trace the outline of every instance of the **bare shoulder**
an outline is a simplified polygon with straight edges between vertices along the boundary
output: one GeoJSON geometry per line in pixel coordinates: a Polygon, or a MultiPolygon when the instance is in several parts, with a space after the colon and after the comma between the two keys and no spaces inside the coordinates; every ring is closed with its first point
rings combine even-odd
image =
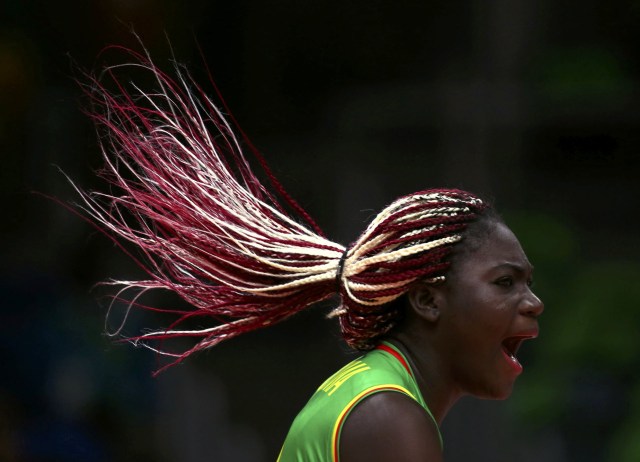
{"type": "Polygon", "coordinates": [[[434,421],[422,407],[407,395],[396,392],[380,392],[366,398],[353,409],[343,426],[340,439],[340,462],[374,461],[421,462],[442,462],[442,453],[438,430],[434,421]]]}

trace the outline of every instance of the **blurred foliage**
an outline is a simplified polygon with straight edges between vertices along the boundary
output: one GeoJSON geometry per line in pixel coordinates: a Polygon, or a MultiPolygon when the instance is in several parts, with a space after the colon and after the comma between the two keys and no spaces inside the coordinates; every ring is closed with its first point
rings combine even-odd
{"type": "Polygon", "coordinates": [[[536,78],[544,95],[556,104],[576,100],[585,100],[613,106],[619,105],[623,99],[630,96],[633,92],[634,82],[630,80],[627,71],[614,53],[604,47],[560,47],[549,51],[538,65],[538,69],[536,78]]]}
{"type": "Polygon", "coordinates": [[[582,445],[592,437],[606,452],[609,461],[640,461],[640,385],[639,365],[640,340],[637,321],[637,302],[640,298],[640,264],[634,261],[582,261],[578,239],[570,227],[558,218],[535,212],[521,212],[505,216],[506,220],[519,237],[524,248],[535,267],[535,290],[545,303],[545,311],[541,319],[541,336],[525,360],[527,366],[511,405],[515,414],[533,428],[555,426],[567,436],[577,432],[582,445]]]}
{"type": "Polygon", "coordinates": [[[612,440],[610,457],[606,462],[637,462],[640,458],[640,438],[637,437],[640,435],[640,383],[636,383],[631,395],[631,402],[628,419],[624,422],[616,433],[612,440]]]}

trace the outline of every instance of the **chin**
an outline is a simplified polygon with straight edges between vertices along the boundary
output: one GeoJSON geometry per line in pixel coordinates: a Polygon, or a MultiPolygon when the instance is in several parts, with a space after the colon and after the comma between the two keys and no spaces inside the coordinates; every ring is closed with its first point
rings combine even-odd
{"type": "Polygon", "coordinates": [[[511,395],[513,391],[514,384],[513,382],[507,385],[503,384],[501,385],[493,384],[493,386],[487,387],[474,393],[470,393],[475,397],[480,399],[491,400],[504,400],[508,399],[511,395]]]}
{"type": "Polygon", "coordinates": [[[502,393],[488,399],[499,400],[504,400],[508,399],[511,395],[513,390],[511,389],[507,392],[502,393]]]}

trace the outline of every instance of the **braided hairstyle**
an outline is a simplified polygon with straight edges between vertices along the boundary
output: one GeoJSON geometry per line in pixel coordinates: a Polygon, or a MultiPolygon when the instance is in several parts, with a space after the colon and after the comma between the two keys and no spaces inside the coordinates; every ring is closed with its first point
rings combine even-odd
{"type": "MultiPolygon", "coordinates": [[[[379,213],[355,243],[348,247],[329,241],[307,213],[285,192],[258,152],[234,123],[243,140],[264,168],[271,185],[270,191],[257,179],[244,156],[231,123],[182,66],[174,63],[175,78],[158,69],[147,54],[114,47],[131,58],[124,64],[104,68],[100,79],[88,73],[82,86],[93,105],[88,114],[95,123],[105,166],[98,174],[111,186],[107,192],[81,190],[70,180],[83,200],[79,206],[88,220],[114,239],[147,273],[146,280],[114,280],[104,283],[120,287],[112,300],[127,300],[127,314],[133,306],[156,310],[138,303],[139,296],[152,289],[168,289],[188,302],[188,308],[161,310],[174,316],[174,321],[167,327],[127,339],[174,358],[173,365],[191,354],[243,333],[277,323],[315,303],[335,296],[337,283],[341,303],[331,314],[338,317],[346,343],[357,349],[368,350],[396,323],[400,314],[393,301],[405,293],[413,283],[445,274],[452,249],[463,237],[464,229],[488,207],[481,199],[465,191],[440,189],[426,190],[400,198],[379,213]],[[120,76],[130,70],[150,72],[157,88],[148,93],[120,76]],[[168,351],[162,347],[164,339],[189,337],[194,343],[181,351],[168,351]],[[122,244],[127,241],[139,249],[140,256],[133,256],[122,244]],[[207,327],[190,329],[192,319],[207,327]]],[[[111,334],[120,335],[121,327],[111,334]]]]}

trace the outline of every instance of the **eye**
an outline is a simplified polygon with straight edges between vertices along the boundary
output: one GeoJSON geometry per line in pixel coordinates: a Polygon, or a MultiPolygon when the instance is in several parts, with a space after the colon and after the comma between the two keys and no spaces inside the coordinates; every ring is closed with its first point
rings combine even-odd
{"type": "Polygon", "coordinates": [[[503,287],[511,287],[513,284],[513,278],[510,276],[504,276],[495,281],[495,285],[496,284],[503,287]]]}
{"type": "Polygon", "coordinates": [[[527,280],[527,286],[530,288],[534,287],[534,281],[532,279],[528,279],[530,280],[527,280]]]}

